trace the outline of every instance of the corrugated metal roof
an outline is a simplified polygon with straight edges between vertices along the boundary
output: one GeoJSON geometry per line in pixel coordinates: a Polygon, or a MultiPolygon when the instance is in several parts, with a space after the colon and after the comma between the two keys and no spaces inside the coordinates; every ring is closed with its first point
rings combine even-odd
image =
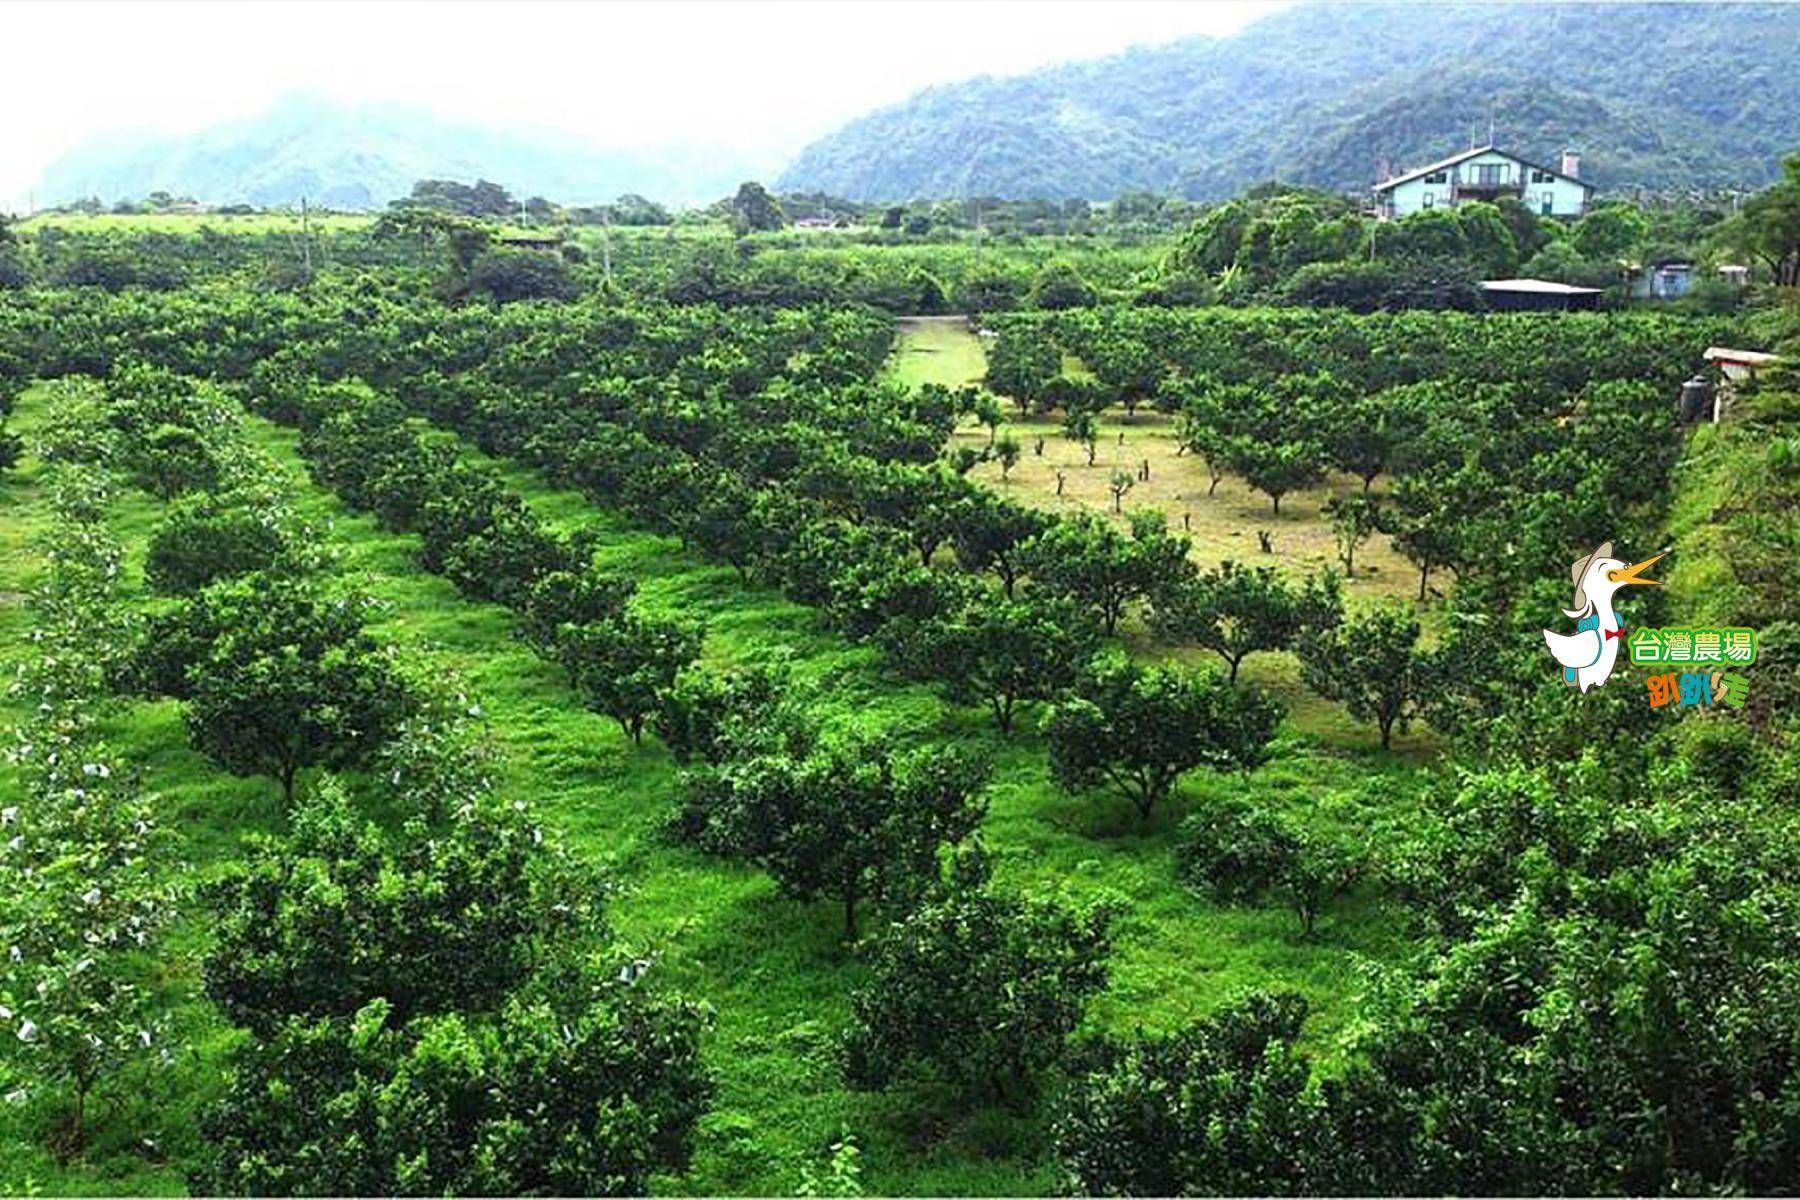
{"type": "Polygon", "coordinates": [[[1752,366],[1760,366],[1772,364],[1780,361],[1780,356],[1771,353],[1720,347],[1710,347],[1703,353],[1703,360],[1710,362],[1727,362],[1752,366]]]}

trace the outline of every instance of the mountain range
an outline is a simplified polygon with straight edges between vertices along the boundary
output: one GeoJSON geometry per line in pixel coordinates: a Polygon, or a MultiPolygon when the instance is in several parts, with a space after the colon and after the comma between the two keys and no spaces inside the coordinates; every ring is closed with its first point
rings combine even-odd
{"type": "Polygon", "coordinates": [[[1780,154],[1800,147],[1800,6],[1784,4],[1383,4],[1308,4],[1277,12],[1224,39],[1197,38],[1005,78],[985,77],[933,88],[852,122],[804,149],[779,178],[781,190],[822,191],[857,200],[984,196],[1105,198],[1140,189],[1212,200],[1267,179],[1358,191],[1372,184],[1383,166],[1420,165],[1488,140],[1543,162],[1567,148],[1580,151],[1583,176],[1603,187],[1693,188],[1758,186],[1778,174],[1780,154]]]}
{"type": "MultiPolygon", "coordinates": [[[[1580,152],[1582,176],[1604,188],[1755,188],[1777,176],[1781,154],[1800,148],[1800,4],[1533,4],[1388,2],[1300,5],[1268,16],[1225,39],[1194,38],[1004,78],[984,77],[923,90],[903,102],[859,117],[803,149],[777,177],[777,189],[875,201],[982,196],[1103,199],[1137,189],[1213,200],[1269,179],[1346,190],[1364,190],[1385,169],[1421,164],[1488,140],[1536,161],[1553,161],[1565,148],[1580,152]]],[[[717,147],[684,145],[608,150],[559,132],[483,127],[392,104],[347,104],[293,94],[259,115],[183,135],[112,135],[82,145],[49,168],[35,190],[39,204],[136,199],[158,190],[211,203],[290,204],[302,199],[339,209],[377,207],[405,194],[419,178],[492,179],[518,195],[590,204],[633,191],[670,204],[707,203],[780,166],[717,147]]]]}
{"type": "Polygon", "coordinates": [[[49,167],[35,190],[39,204],[56,205],[94,196],[105,202],[137,199],[158,190],[215,204],[282,205],[301,201],[336,209],[376,208],[407,194],[415,181],[428,178],[498,181],[522,199],[536,194],[568,203],[607,202],[629,191],[677,204],[709,202],[778,164],[742,156],[720,147],[684,145],[607,150],[554,130],[494,128],[439,118],[425,111],[394,104],[344,104],[308,94],[290,94],[256,117],[221,123],[186,136],[111,134],[84,144],[49,167]]]}

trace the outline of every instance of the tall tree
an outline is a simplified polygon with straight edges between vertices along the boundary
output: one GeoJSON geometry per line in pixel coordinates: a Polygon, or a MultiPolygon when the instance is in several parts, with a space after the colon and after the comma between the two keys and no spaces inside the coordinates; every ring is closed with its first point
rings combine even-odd
{"type": "Polygon", "coordinates": [[[1784,159],[1782,180],[1747,200],[1741,213],[1720,224],[1712,237],[1716,243],[1757,259],[1769,273],[1772,283],[1786,287],[1800,286],[1800,152],[1784,159]]]}
{"type": "Polygon", "coordinates": [[[759,182],[747,181],[742,184],[728,205],[733,227],[740,234],[778,230],[788,223],[780,205],[759,182]]]}

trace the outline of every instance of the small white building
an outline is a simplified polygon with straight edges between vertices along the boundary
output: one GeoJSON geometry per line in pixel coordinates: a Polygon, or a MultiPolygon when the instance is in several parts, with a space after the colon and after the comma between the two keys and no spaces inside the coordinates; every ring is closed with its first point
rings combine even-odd
{"type": "Polygon", "coordinates": [[[1493,146],[1482,146],[1379,182],[1374,189],[1380,214],[1387,218],[1403,217],[1429,208],[1451,206],[1470,200],[1492,201],[1509,195],[1538,215],[1575,219],[1585,213],[1595,188],[1577,177],[1579,162],[1575,153],[1564,152],[1559,170],[1541,166],[1493,146]]]}

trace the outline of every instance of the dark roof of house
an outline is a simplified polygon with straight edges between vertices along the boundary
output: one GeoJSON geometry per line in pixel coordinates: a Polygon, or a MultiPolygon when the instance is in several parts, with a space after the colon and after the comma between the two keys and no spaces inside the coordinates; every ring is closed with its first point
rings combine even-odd
{"type": "Polygon", "coordinates": [[[1397,185],[1449,167],[1485,153],[1497,153],[1531,169],[1548,173],[1577,184],[1590,191],[1594,190],[1594,186],[1570,174],[1532,162],[1494,145],[1484,145],[1460,153],[1383,181],[1375,185],[1375,191],[1385,191],[1397,185]]]}

